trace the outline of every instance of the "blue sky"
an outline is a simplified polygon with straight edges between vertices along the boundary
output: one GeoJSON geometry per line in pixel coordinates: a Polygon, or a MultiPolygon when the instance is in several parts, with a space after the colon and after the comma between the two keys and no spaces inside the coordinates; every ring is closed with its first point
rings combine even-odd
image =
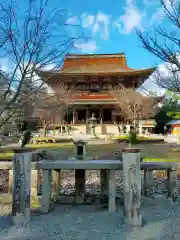
{"type": "Polygon", "coordinates": [[[134,26],[144,31],[148,29],[150,30],[158,24],[163,24],[164,18],[162,9],[158,0],[110,0],[112,1],[96,0],[87,1],[81,0],[67,0],[61,1],[61,5],[57,0],[53,3],[58,6],[66,8],[69,12],[69,16],[67,22],[71,24],[80,24],[85,32],[85,36],[90,37],[89,43],[79,45],[79,53],[115,53],[124,52],[127,58],[128,65],[133,68],[146,68],[151,67],[161,62],[141,47],[141,44],[134,30],[134,26]]]}
{"type": "MultiPolygon", "coordinates": [[[[93,53],[103,53],[101,54],[110,53],[119,53],[124,52],[125,54],[128,66],[132,68],[139,69],[154,67],[163,63],[158,59],[141,47],[141,43],[136,34],[134,27],[135,27],[145,32],[146,30],[151,31],[158,25],[169,27],[164,15],[163,10],[160,4],[160,0],[93,0],[89,1],[81,0],[49,0],[49,9],[55,8],[56,9],[67,9],[66,19],[66,23],[72,25],[79,25],[81,29],[89,40],[85,42],[77,42],[75,52],[80,54],[93,53]]],[[[24,13],[28,0],[16,0],[17,8],[24,13]]],[[[74,27],[69,27],[70,34],[79,36],[79,31],[74,27]]],[[[148,83],[148,88],[152,86],[152,77],[148,83]]],[[[6,67],[9,65],[1,62],[1,64],[6,67]]],[[[170,0],[164,0],[168,4],[170,0]]],[[[158,86],[154,86],[155,90],[158,86]]]]}

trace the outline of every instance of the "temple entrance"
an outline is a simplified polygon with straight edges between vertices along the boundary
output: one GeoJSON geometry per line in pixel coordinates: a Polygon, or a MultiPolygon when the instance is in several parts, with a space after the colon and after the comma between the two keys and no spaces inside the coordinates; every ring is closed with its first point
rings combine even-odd
{"type": "Polygon", "coordinates": [[[116,122],[119,123],[124,123],[124,117],[120,115],[116,115],[116,122]]]}
{"type": "Polygon", "coordinates": [[[112,110],[110,109],[104,109],[104,116],[103,121],[106,122],[111,122],[112,120],[112,110]]]}
{"type": "Polygon", "coordinates": [[[68,111],[65,115],[64,117],[64,121],[68,123],[71,123],[73,120],[73,116],[72,111],[68,111]]]}
{"type": "Polygon", "coordinates": [[[78,121],[80,121],[85,122],[86,120],[86,110],[79,109],[78,112],[78,121]]]}

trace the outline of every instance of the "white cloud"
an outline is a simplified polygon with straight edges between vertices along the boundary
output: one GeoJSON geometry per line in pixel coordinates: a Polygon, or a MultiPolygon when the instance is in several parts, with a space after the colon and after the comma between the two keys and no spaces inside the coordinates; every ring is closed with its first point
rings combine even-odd
{"type": "MultiPolygon", "coordinates": [[[[163,80],[164,85],[169,86],[173,85],[173,81],[175,78],[179,79],[179,72],[177,66],[174,65],[169,63],[163,63],[158,66],[156,71],[147,79],[140,89],[143,93],[143,90],[146,94],[151,91],[155,93],[157,93],[155,94],[161,96],[165,93],[165,89],[162,88],[157,85],[159,85],[158,82],[159,81],[161,82],[163,80]],[[175,73],[175,75],[173,75],[172,71],[176,72],[175,73]],[[169,79],[173,79],[171,80],[169,82],[169,79]]],[[[178,59],[180,60],[180,56],[178,59]]],[[[178,81],[179,83],[179,80],[178,81]]]]}
{"type": "Polygon", "coordinates": [[[165,91],[164,89],[159,87],[156,82],[155,74],[152,74],[144,83],[140,88],[139,91],[140,91],[142,95],[150,95],[152,93],[156,95],[157,96],[164,96],[162,95],[166,92],[165,91]]]}
{"type": "Polygon", "coordinates": [[[82,21],[82,26],[85,28],[91,27],[93,25],[95,18],[96,17],[87,13],[85,13],[81,15],[82,21]]]}
{"type": "Polygon", "coordinates": [[[96,15],[92,15],[87,13],[82,14],[81,16],[82,22],[82,26],[85,28],[89,28],[91,29],[93,34],[96,33],[100,33],[100,37],[105,40],[107,40],[109,36],[109,30],[110,18],[112,17],[104,13],[99,11],[96,15]]]}
{"type": "Polygon", "coordinates": [[[118,29],[121,34],[130,34],[134,29],[134,27],[137,27],[143,30],[142,23],[142,19],[144,16],[144,12],[143,14],[139,12],[137,8],[133,5],[133,1],[131,0],[127,0],[126,3],[126,5],[124,9],[124,14],[119,17],[119,19],[118,19],[113,23],[118,29]]]}
{"type": "Polygon", "coordinates": [[[93,32],[98,32],[99,30],[101,38],[105,39],[103,40],[108,40],[109,34],[108,28],[110,23],[110,20],[111,16],[107,15],[104,13],[99,11],[97,15],[96,16],[96,22],[93,27],[93,32]]]}
{"type": "Polygon", "coordinates": [[[96,41],[89,41],[86,43],[77,43],[73,46],[76,48],[82,51],[82,52],[86,52],[90,54],[91,53],[95,52],[97,49],[96,41]]]}
{"type": "Polygon", "coordinates": [[[144,1],[144,5],[145,5],[148,6],[146,5],[152,6],[158,4],[159,4],[160,1],[158,0],[144,0],[143,3],[144,1]]]}
{"type": "Polygon", "coordinates": [[[126,5],[124,9],[124,14],[119,17],[118,19],[113,22],[113,25],[118,29],[121,34],[130,34],[134,29],[134,27],[138,27],[139,29],[143,30],[142,23],[142,18],[144,17],[144,13],[139,12],[138,10],[133,3],[133,1],[131,0],[126,0],[126,5]]]}
{"type": "Polygon", "coordinates": [[[159,22],[163,21],[165,14],[164,13],[164,9],[161,7],[156,10],[156,11],[151,17],[149,21],[149,26],[153,25],[155,23],[161,23],[159,22]]]}
{"type": "Polygon", "coordinates": [[[92,30],[94,34],[95,33],[98,32],[100,29],[100,27],[98,23],[95,23],[93,26],[92,30]]]}
{"type": "Polygon", "coordinates": [[[10,73],[12,72],[12,68],[14,71],[14,67],[15,67],[13,63],[9,60],[7,59],[9,58],[0,58],[0,68],[3,72],[10,73]]]}
{"type": "Polygon", "coordinates": [[[72,16],[74,17],[70,17],[66,20],[66,24],[74,25],[78,24],[78,20],[77,16],[72,16]]]}

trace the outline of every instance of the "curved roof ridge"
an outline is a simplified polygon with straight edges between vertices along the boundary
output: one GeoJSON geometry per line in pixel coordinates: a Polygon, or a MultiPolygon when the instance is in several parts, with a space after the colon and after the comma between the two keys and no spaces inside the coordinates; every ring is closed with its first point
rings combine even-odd
{"type": "Polygon", "coordinates": [[[105,54],[69,54],[65,55],[65,59],[70,58],[103,58],[101,57],[105,58],[112,57],[110,58],[115,57],[121,57],[119,56],[125,57],[125,55],[123,52],[121,53],[105,54]]]}

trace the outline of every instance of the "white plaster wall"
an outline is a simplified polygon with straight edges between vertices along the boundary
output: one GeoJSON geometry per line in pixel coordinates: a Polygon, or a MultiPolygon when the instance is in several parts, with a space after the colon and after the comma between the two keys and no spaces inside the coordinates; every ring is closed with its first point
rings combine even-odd
{"type": "Polygon", "coordinates": [[[84,124],[80,125],[74,125],[73,127],[75,128],[74,131],[82,132],[82,133],[86,134],[86,125],[84,124]]]}
{"type": "MultiPolygon", "coordinates": [[[[116,125],[112,124],[105,124],[105,126],[107,130],[107,134],[118,134],[118,129],[116,125]]],[[[86,125],[84,124],[80,125],[74,125],[74,126],[76,130],[74,131],[78,131],[83,133],[86,134],[86,125]]],[[[101,125],[97,125],[96,128],[96,134],[101,134],[101,125]]]]}
{"type": "Polygon", "coordinates": [[[118,130],[117,125],[111,124],[107,124],[105,125],[107,130],[107,134],[116,134],[117,135],[118,134],[118,130]]]}

